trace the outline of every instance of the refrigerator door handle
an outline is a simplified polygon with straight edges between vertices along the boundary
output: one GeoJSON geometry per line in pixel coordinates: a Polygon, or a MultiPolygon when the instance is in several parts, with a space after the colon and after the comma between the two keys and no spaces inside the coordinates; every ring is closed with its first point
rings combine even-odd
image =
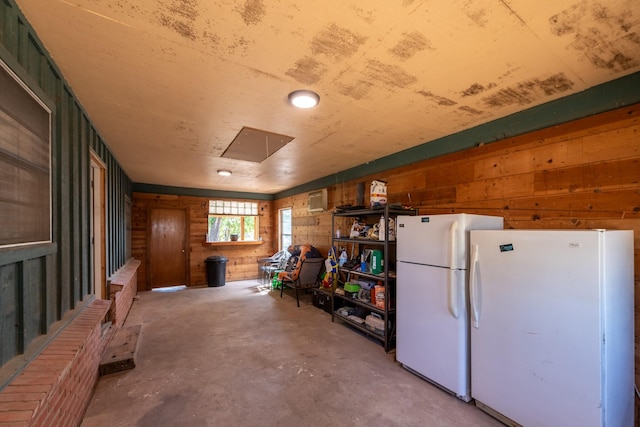
{"type": "Polygon", "coordinates": [[[457,300],[458,300],[457,295],[457,290],[455,276],[456,270],[449,269],[448,280],[448,307],[450,312],[453,317],[457,319],[459,315],[457,300]]]}
{"type": "Polygon", "coordinates": [[[458,304],[457,290],[455,277],[457,245],[457,236],[458,222],[454,221],[451,225],[450,230],[450,240],[449,265],[450,267],[448,277],[448,308],[452,316],[457,319],[459,315],[458,304]]]}
{"type": "Polygon", "coordinates": [[[478,259],[479,261],[478,252],[478,245],[472,245],[471,250],[471,262],[469,276],[470,276],[469,281],[470,302],[471,314],[471,323],[476,329],[479,328],[480,305],[478,301],[478,293],[476,279],[477,269],[478,259]]]}

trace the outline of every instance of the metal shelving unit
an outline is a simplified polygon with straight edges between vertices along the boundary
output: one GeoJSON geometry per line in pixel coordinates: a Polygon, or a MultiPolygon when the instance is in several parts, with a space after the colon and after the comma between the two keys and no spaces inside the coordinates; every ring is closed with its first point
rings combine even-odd
{"type": "Polygon", "coordinates": [[[359,254],[365,249],[377,249],[383,251],[383,271],[379,274],[373,274],[369,272],[362,272],[359,266],[352,268],[339,267],[339,277],[347,276],[341,283],[349,281],[355,276],[362,278],[381,282],[385,288],[385,308],[378,307],[370,302],[349,298],[338,293],[333,289],[331,294],[332,306],[332,323],[337,318],[351,327],[381,342],[387,353],[395,347],[396,318],[395,301],[395,273],[391,268],[395,263],[395,240],[388,240],[389,232],[389,218],[401,215],[417,215],[417,210],[413,209],[397,208],[387,205],[379,208],[337,211],[332,214],[332,241],[333,246],[357,245],[359,254]],[[363,238],[336,237],[336,218],[344,217],[355,218],[361,218],[369,220],[376,218],[375,222],[377,223],[381,215],[384,215],[384,240],[375,240],[363,238]],[[336,300],[347,306],[360,308],[366,312],[377,313],[383,319],[385,327],[382,334],[367,328],[364,323],[352,318],[347,317],[336,312],[336,300]]]}

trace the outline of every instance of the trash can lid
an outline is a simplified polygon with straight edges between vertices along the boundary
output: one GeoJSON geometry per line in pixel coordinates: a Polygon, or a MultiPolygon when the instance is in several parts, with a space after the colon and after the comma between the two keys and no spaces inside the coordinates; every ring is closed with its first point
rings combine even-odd
{"type": "Polygon", "coordinates": [[[226,262],[229,260],[223,256],[211,256],[206,259],[207,262],[226,262]]]}

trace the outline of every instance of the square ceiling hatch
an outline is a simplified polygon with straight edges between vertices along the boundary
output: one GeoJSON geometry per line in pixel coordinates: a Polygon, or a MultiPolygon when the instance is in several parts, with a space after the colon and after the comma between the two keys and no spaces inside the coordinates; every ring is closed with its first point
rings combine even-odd
{"type": "Polygon", "coordinates": [[[244,126],[224,152],[221,157],[260,163],[273,154],[295,138],[293,137],[246,127],[244,126]]]}

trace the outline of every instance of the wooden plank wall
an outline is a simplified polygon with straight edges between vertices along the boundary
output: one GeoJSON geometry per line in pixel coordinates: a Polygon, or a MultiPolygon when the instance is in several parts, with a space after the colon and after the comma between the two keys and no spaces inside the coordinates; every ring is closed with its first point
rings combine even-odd
{"type": "Polygon", "coordinates": [[[250,279],[257,277],[257,260],[271,255],[277,251],[277,241],[274,229],[275,225],[271,201],[255,201],[259,206],[259,236],[263,238],[262,243],[252,244],[232,244],[220,246],[213,246],[204,243],[207,230],[208,208],[209,198],[188,196],[156,194],[133,192],[132,219],[132,256],[142,262],[138,272],[138,291],[150,290],[152,285],[149,281],[148,242],[148,213],[150,208],[164,208],[187,209],[188,233],[189,238],[188,247],[188,286],[202,286],[207,285],[206,276],[206,258],[214,255],[221,255],[229,259],[226,265],[226,281],[250,279]]]}
{"type": "Polygon", "coordinates": [[[6,380],[28,362],[30,355],[37,353],[47,342],[47,334],[54,328],[64,327],[71,311],[84,305],[93,297],[90,252],[90,207],[89,154],[92,149],[107,166],[107,276],[125,264],[126,232],[124,223],[125,197],[130,196],[132,184],[91,122],[81,105],[29,25],[13,2],[5,0],[0,2],[0,57],[52,111],[51,171],[52,243],[0,250],[0,369],[0,389],[6,380]]]}
{"type": "Polygon", "coordinates": [[[636,347],[636,374],[640,371],[639,329],[640,323],[640,195],[640,104],[520,136],[481,146],[466,151],[419,162],[353,181],[344,182],[328,188],[329,211],[320,214],[307,212],[307,193],[274,201],[274,209],[292,207],[294,219],[293,238],[295,242],[309,242],[326,252],[330,244],[332,207],[349,203],[355,206],[357,183],[365,182],[365,202],[368,203],[368,186],[373,178],[388,181],[388,199],[390,203],[400,203],[419,208],[420,214],[467,213],[504,216],[505,227],[517,229],[634,229],[635,255],[636,347]]]}

